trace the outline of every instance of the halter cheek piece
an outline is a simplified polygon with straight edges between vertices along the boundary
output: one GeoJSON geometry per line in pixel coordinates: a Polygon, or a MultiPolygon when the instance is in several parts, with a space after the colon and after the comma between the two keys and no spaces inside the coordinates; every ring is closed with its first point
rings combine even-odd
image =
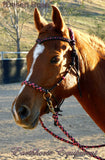
{"type": "Polygon", "coordinates": [[[72,68],[75,72],[77,77],[78,87],[80,95],[81,96],[80,84],[80,80],[78,72],[79,70],[79,62],[77,52],[76,54],[75,43],[74,34],[72,30],[69,27],[70,38],[71,39],[69,39],[62,37],[50,37],[43,39],[38,39],[35,41],[39,44],[41,44],[47,41],[56,40],[64,41],[69,43],[69,44],[72,48],[71,58],[71,62],[69,66],[66,70],[63,76],[54,86],[49,89],[46,89],[41,87],[36,84],[29,81],[26,81],[22,82],[22,86],[24,84],[29,86],[35,89],[41,91],[39,92],[43,92],[43,98],[46,100],[47,104],[47,105],[49,109],[52,113],[58,112],[62,111],[60,109],[60,107],[64,100],[62,100],[59,104],[56,99],[52,94],[51,91],[61,83],[65,78],[68,72],[69,73],[71,70],[72,68]],[[53,98],[55,100],[56,104],[57,107],[54,108],[52,104],[51,98],[53,98]]]}

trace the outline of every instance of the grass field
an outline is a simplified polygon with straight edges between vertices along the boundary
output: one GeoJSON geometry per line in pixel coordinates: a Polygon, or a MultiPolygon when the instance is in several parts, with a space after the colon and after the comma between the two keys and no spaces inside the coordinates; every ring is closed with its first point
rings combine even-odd
{"type": "MultiPolygon", "coordinates": [[[[48,8],[44,10],[43,8],[39,7],[41,13],[43,12],[45,18],[50,22],[51,20],[51,5],[57,3],[55,4],[59,7],[62,14],[68,27],[72,26],[84,32],[86,32],[90,34],[94,34],[99,37],[104,41],[105,41],[105,1],[103,0],[83,0],[85,1],[79,0],[64,0],[60,1],[51,1],[48,8]]],[[[28,7],[28,8],[23,10],[20,15],[20,27],[25,17],[29,17],[25,23],[23,27],[23,31],[21,41],[20,40],[21,51],[27,51],[34,45],[36,37],[37,37],[37,33],[34,26],[34,22],[33,17],[34,7],[28,7]]],[[[6,32],[1,26],[0,28],[0,51],[16,51],[16,43],[6,32]]],[[[7,8],[3,7],[2,2],[4,1],[0,1],[1,5],[0,10],[0,14],[2,14],[2,16],[6,16],[7,10],[7,8]]],[[[10,20],[8,19],[9,22],[7,23],[10,23],[10,20]]],[[[23,1],[26,2],[25,0],[23,1]]],[[[36,1],[39,2],[38,0],[36,1]]]]}

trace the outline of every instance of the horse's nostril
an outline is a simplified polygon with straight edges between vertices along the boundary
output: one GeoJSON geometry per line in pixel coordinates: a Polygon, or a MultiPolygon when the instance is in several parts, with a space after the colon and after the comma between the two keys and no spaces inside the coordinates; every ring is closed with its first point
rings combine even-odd
{"type": "Polygon", "coordinates": [[[18,114],[21,119],[21,120],[25,120],[30,114],[30,111],[28,107],[24,105],[23,105],[19,108],[18,113],[18,114]]]}

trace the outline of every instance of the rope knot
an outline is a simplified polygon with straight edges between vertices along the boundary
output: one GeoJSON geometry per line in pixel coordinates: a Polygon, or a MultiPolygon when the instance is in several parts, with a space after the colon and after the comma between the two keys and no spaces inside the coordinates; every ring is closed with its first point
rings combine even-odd
{"type": "Polygon", "coordinates": [[[54,120],[58,120],[58,114],[56,113],[57,114],[53,114],[53,116],[52,116],[54,120]]]}

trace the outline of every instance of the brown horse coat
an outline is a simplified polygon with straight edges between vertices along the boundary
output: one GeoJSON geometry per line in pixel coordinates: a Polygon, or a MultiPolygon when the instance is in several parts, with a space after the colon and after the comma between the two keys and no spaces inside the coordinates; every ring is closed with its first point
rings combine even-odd
{"type": "MultiPolygon", "coordinates": [[[[64,99],[72,95],[74,95],[79,102],[85,110],[100,128],[105,132],[105,44],[95,36],[90,36],[75,29],[73,30],[75,36],[77,55],[78,53],[80,70],[79,69],[81,92],[82,90],[82,97],[80,97],[77,84],[77,80],[75,75],[72,70],[70,73],[69,72],[62,83],[51,92],[56,98],[60,102],[62,98],[64,99]]],[[[48,41],[41,44],[35,44],[29,52],[27,56],[27,66],[28,74],[26,80],[30,81],[37,84],[42,87],[48,89],[58,82],[58,81],[62,76],[70,63],[70,57],[72,50],[71,46],[66,42],[58,41],[48,41]]],[[[13,104],[12,109],[13,114],[17,124],[23,127],[28,129],[33,128],[37,125],[39,117],[40,116],[46,113],[46,103],[43,97],[42,93],[28,86],[23,85],[18,95],[13,104]]],[[[60,12],[57,8],[53,6],[53,11],[52,18],[53,22],[48,24],[41,16],[37,8],[35,9],[34,16],[35,25],[39,33],[38,38],[43,39],[49,37],[59,36],[62,37],[69,38],[69,30],[65,24],[60,12]]],[[[55,106],[54,100],[52,98],[53,106],[55,106]]]]}

